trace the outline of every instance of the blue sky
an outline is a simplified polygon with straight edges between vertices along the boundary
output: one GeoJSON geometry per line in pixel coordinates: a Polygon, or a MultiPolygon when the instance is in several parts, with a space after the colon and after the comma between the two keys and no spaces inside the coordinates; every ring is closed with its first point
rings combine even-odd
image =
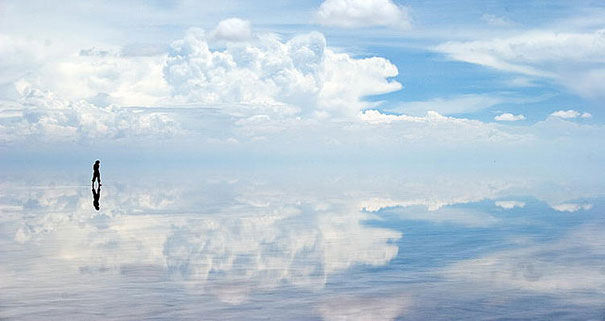
{"type": "Polygon", "coordinates": [[[137,151],[215,154],[318,154],[331,150],[348,155],[414,151],[423,153],[480,150],[480,154],[516,155],[514,159],[532,158],[531,150],[589,159],[602,148],[605,65],[605,6],[597,1],[440,1],[344,0],[271,2],[267,1],[198,2],[184,1],[68,2],[60,6],[46,1],[5,1],[0,7],[0,144],[5,158],[33,151],[45,154],[102,149],[109,155],[126,146],[137,151]]]}

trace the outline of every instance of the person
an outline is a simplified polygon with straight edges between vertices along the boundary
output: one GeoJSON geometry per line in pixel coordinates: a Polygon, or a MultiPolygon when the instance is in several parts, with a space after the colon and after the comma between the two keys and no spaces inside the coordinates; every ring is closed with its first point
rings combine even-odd
{"type": "Polygon", "coordinates": [[[96,178],[98,181],[98,185],[100,186],[102,185],[100,179],[100,170],[99,172],[100,161],[98,160],[96,160],[93,166],[93,172],[92,185],[94,189],[94,183],[96,178]]]}
{"type": "Polygon", "coordinates": [[[94,187],[94,185],[92,189],[93,199],[93,205],[94,207],[97,211],[100,210],[99,199],[100,201],[100,184],[97,188],[96,193],[94,187]]]}

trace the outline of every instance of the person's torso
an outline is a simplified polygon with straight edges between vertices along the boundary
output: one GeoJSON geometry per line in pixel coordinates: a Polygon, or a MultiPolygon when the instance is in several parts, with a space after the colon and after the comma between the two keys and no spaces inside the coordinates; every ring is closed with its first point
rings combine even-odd
{"type": "Polygon", "coordinates": [[[99,164],[94,164],[93,167],[94,172],[95,171],[99,171],[99,164]]]}

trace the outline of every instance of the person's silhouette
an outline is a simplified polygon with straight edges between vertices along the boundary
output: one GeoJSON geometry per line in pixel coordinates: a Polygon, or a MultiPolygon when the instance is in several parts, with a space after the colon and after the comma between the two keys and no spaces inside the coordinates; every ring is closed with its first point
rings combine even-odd
{"type": "Polygon", "coordinates": [[[98,181],[98,185],[101,186],[100,175],[99,167],[100,165],[100,161],[98,160],[96,160],[93,166],[93,170],[92,185],[93,189],[95,180],[96,178],[98,181]]]}
{"type": "Polygon", "coordinates": [[[99,202],[100,198],[100,184],[95,192],[94,186],[92,189],[93,199],[93,204],[94,208],[98,211],[100,208],[99,202]]]}

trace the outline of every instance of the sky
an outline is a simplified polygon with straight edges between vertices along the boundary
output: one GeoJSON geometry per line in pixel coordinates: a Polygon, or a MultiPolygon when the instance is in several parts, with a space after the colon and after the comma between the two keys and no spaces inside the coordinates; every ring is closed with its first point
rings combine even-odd
{"type": "Polygon", "coordinates": [[[67,1],[59,5],[50,1],[1,1],[0,9],[0,160],[14,162],[36,159],[95,158],[124,158],[135,154],[164,159],[183,158],[226,160],[296,160],[424,162],[428,159],[463,164],[468,161],[532,163],[559,169],[562,162],[573,168],[599,168],[603,155],[605,81],[605,5],[598,1],[407,1],[378,0],[272,1],[181,1],[67,1]]]}
{"type": "MultiPolygon", "coordinates": [[[[280,302],[279,307],[264,306],[278,313],[303,301],[326,320],[337,319],[363,305],[392,319],[410,310],[409,319],[457,315],[469,319],[500,315],[514,318],[541,305],[537,320],[565,310],[558,303],[574,305],[575,317],[602,315],[603,270],[597,259],[603,257],[602,215],[605,150],[605,5],[602,1],[338,0],[290,1],[97,0],[85,1],[0,1],[0,213],[0,240],[10,257],[0,269],[8,278],[3,285],[21,291],[7,299],[11,313],[29,313],[20,302],[38,294],[34,278],[46,289],[71,288],[85,306],[98,307],[97,297],[111,307],[109,317],[131,312],[132,306],[213,295],[217,300],[193,300],[186,313],[223,312],[212,305],[251,307],[250,302],[280,302]],[[156,292],[134,286],[128,300],[114,300],[115,288],[139,281],[138,264],[165,286],[164,267],[176,281],[169,290],[156,292]],[[100,158],[104,184],[101,211],[91,213],[90,166],[100,158]],[[276,289],[286,284],[298,290],[268,301],[256,289],[276,289]],[[369,280],[358,276],[375,276],[357,292],[345,280],[369,280]],[[232,265],[230,258],[257,255],[257,262],[232,265]]],[[[307,305],[294,312],[309,318],[307,305]]]]}

